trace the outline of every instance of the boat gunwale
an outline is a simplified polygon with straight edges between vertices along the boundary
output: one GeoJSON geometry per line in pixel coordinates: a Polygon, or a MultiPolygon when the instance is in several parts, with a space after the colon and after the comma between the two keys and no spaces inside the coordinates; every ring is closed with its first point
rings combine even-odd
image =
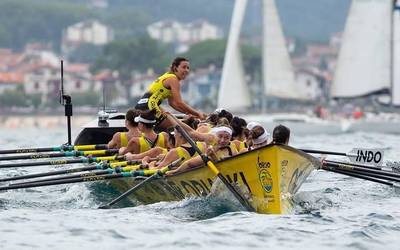
{"type": "MultiPolygon", "coordinates": [[[[221,160],[214,163],[217,168],[219,163],[226,161],[233,160],[234,158],[241,157],[247,154],[256,152],[257,151],[271,147],[276,146],[278,146],[290,151],[298,154],[305,158],[313,163],[314,166],[317,165],[316,169],[319,169],[321,165],[321,161],[320,161],[315,157],[305,152],[285,144],[277,143],[272,143],[249,151],[243,152],[233,156],[225,158],[221,160]]],[[[189,172],[202,168],[207,166],[203,163],[202,165],[196,166],[189,169],[178,172],[170,175],[171,176],[163,177],[165,178],[178,176],[182,174],[189,172]]]]}

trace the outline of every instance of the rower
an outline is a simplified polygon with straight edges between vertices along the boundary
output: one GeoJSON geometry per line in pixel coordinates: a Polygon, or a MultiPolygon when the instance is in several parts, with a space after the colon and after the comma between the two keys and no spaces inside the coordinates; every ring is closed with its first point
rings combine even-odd
{"type": "Polygon", "coordinates": [[[118,149],[122,147],[126,147],[127,146],[130,139],[141,136],[141,133],[138,128],[138,123],[133,120],[141,113],[138,110],[134,109],[130,109],[126,112],[125,119],[125,125],[128,130],[128,132],[118,132],[114,134],[112,139],[111,140],[108,144],[108,148],[113,148],[118,149]]]}
{"type": "Polygon", "coordinates": [[[119,154],[123,155],[129,152],[136,154],[145,152],[152,148],[157,146],[166,149],[170,147],[169,143],[169,137],[166,132],[162,132],[158,134],[154,132],[154,125],[156,124],[155,115],[155,111],[148,111],[141,114],[134,119],[138,123],[138,127],[142,134],[140,137],[134,137],[128,142],[128,146],[120,148],[119,154]]]}
{"type": "Polygon", "coordinates": [[[247,124],[245,120],[239,117],[235,116],[230,123],[233,130],[232,136],[232,140],[235,144],[237,148],[238,152],[248,151],[247,150],[247,145],[245,141],[246,139],[245,133],[247,124]]]}
{"type": "MultiPolygon", "coordinates": [[[[154,168],[158,169],[162,168],[179,159],[183,159],[183,161],[185,161],[189,160],[198,155],[196,151],[179,132],[175,129],[174,133],[176,142],[175,147],[168,152],[162,160],[156,163],[150,165],[150,169],[154,168]]],[[[206,146],[207,145],[203,142],[196,142],[197,147],[201,150],[199,151],[205,152],[206,146]]]]}
{"type": "Polygon", "coordinates": [[[248,140],[251,140],[251,146],[247,149],[250,150],[251,150],[259,148],[268,144],[268,140],[270,135],[262,126],[258,125],[257,125],[253,127],[252,128],[249,132],[249,136],[248,140]]]}
{"type": "Polygon", "coordinates": [[[135,108],[143,111],[150,110],[154,110],[155,112],[157,127],[164,128],[170,127],[176,123],[172,118],[167,116],[163,109],[160,106],[163,100],[167,99],[170,106],[176,110],[185,114],[192,115],[201,119],[205,119],[205,114],[192,108],[182,100],[180,91],[181,85],[181,81],[186,78],[190,70],[189,61],[182,57],[176,57],[173,61],[170,67],[170,71],[162,75],[150,85],[147,91],[138,102],[135,108]]]}
{"type": "MultiPolygon", "coordinates": [[[[210,134],[202,134],[195,131],[189,129],[189,134],[194,138],[200,139],[207,142],[211,144],[206,150],[206,155],[208,155],[212,161],[217,161],[222,160],[222,159],[236,155],[238,153],[235,144],[229,140],[231,140],[232,130],[229,126],[224,124],[226,122],[223,122],[212,129],[210,134]]],[[[182,163],[177,169],[166,172],[168,176],[179,172],[184,171],[203,164],[202,156],[196,156],[182,163]]],[[[188,128],[184,127],[185,131],[188,128]]],[[[221,118],[225,120],[225,118],[221,118]]]]}
{"type": "MultiPolygon", "coordinates": [[[[170,147],[167,149],[157,146],[146,151],[142,153],[136,154],[129,153],[125,154],[125,159],[128,160],[137,160],[142,159],[142,163],[145,164],[149,164],[148,160],[152,158],[157,158],[161,160],[165,157],[168,152],[168,150],[172,148],[173,144],[175,148],[180,146],[183,142],[182,141],[184,140],[178,140],[175,138],[176,136],[174,129],[170,132],[168,132],[169,137],[168,135],[169,143],[170,147]]],[[[198,122],[195,118],[191,117],[189,117],[182,120],[181,121],[181,122],[186,124],[192,128],[192,129],[196,129],[198,124],[198,122]]]]}
{"type": "Polygon", "coordinates": [[[288,144],[290,137],[290,129],[283,125],[279,125],[275,127],[273,131],[273,139],[272,143],[275,143],[288,145],[288,144]]]}
{"type": "Polygon", "coordinates": [[[257,126],[261,126],[262,128],[262,125],[258,122],[250,121],[252,122],[250,122],[246,125],[246,129],[245,134],[246,134],[245,139],[246,137],[245,142],[248,148],[250,148],[252,145],[252,141],[250,137],[250,132],[253,128],[257,126]]]}

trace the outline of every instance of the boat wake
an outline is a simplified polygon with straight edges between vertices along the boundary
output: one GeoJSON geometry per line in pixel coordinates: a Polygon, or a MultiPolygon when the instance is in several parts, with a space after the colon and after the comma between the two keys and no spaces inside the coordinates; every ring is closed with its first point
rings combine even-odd
{"type": "Polygon", "coordinates": [[[295,205],[294,208],[294,214],[313,214],[321,212],[319,211],[330,209],[336,207],[341,207],[340,202],[338,196],[340,192],[340,188],[327,188],[317,193],[314,191],[303,191],[296,194],[293,199],[295,205]]]}
{"type": "Polygon", "coordinates": [[[233,202],[225,197],[213,197],[209,196],[203,197],[189,196],[184,199],[179,201],[169,202],[160,202],[152,204],[146,205],[140,205],[133,208],[128,208],[136,211],[134,212],[139,212],[144,211],[161,215],[171,216],[177,219],[185,221],[192,221],[205,220],[217,217],[227,213],[244,211],[242,207],[238,202],[233,202]]]}
{"type": "Polygon", "coordinates": [[[96,203],[90,191],[86,185],[81,185],[77,184],[67,186],[65,185],[54,187],[31,188],[18,190],[14,190],[10,192],[6,192],[0,193],[0,209],[26,208],[68,209],[93,208],[96,203]]]}

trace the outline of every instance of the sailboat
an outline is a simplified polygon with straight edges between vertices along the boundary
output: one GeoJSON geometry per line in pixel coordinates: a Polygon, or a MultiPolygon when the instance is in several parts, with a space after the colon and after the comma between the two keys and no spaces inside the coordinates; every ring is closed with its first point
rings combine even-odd
{"type": "MultiPolygon", "coordinates": [[[[400,106],[400,0],[385,0],[375,1],[353,0],[349,12],[343,36],[343,41],[340,51],[333,83],[331,89],[331,96],[334,98],[352,98],[365,97],[373,95],[386,96],[391,106],[400,106]]],[[[356,121],[346,121],[349,125],[349,131],[368,131],[400,133],[398,127],[400,124],[400,116],[396,117],[396,114],[386,114],[379,116],[373,114],[356,121]]]]}
{"type": "MultiPolygon", "coordinates": [[[[275,0],[262,0],[263,7],[262,10],[263,21],[262,66],[263,88],[262,92],[264,107],[267,98],[283,99],[288,100],[306,100],[310,98],[300,85],[296,83],[295,76],[287,48],[278,11],[276,5],[275,0]]],[[[240,49],[240,32],[246,8],[247,0],[236,0],[235,2],[223,67],[218,99],[218,107],[227,109],[232,112],[241,112],[248,111],[252,104],[251,101],[248,84],[246,80],[240,49]]],[[[246,120],[257,121],[263,123],[265,127],[270,129],[279,124],[284,124],[292,128],[293,131],[299,133],[322,133],[327,131],[335,133],[341,133],[340,127],[324,120],[304,114],[268,114],[262,115],[258,114],[250,115],[248,113],[243,116],[246,120]]]]}
{"type": "Polygon", "coordinates": [[[229,110],[236,111],[243,111],[247,109],[251,106],[250,95],[246,82],[240,48],[240,32],[247,4],[247,0],[236,0],[234,6],[227,45],[225,53],[221,82],[219,89],[218,102],[218,107],[222,107],[229,110]]]}

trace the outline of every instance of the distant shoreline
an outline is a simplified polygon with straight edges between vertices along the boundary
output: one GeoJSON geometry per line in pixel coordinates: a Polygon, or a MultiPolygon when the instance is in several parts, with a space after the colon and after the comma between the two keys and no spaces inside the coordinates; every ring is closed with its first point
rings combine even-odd
{"type": "MultiPolygon", "coordinates": [[[[23,114],[13,115],[7,114],[9,115],[0,115],[0,128],[53,128],[62,127],[66,126],[67,122],[66,117],[63,115],[57,114],[59,115],[37,114],[23,114]]],[[[95,115],[74,115],[71,119],[71,126],[74,128],[80,127],[84,125],[95,118],[95,115]]]]}

